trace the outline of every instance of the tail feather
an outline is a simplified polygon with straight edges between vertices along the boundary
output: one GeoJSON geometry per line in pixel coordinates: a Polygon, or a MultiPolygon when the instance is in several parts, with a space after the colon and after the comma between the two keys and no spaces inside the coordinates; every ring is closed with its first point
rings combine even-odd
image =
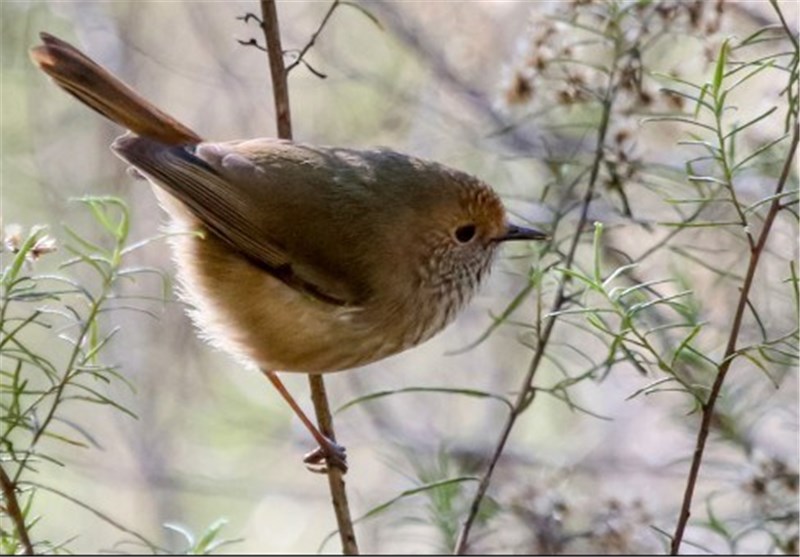
{"type": "Polygon", "coordinates": [[[43,44],[30,49],[30,55],[34,63],[52,78],[62,88],[88,106],[114,122],[141,136],[169,145],[183,145],[200,143],[203,139],[193,131],[157,108],[113,75],[69,43],[46,33],[40,33],[43,44]]]}

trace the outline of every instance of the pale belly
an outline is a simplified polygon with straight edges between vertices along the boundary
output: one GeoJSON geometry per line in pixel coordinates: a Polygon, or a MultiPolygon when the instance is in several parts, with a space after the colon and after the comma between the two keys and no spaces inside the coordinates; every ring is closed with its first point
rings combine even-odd
{"type": "Polygon", "coordinates": [[[252,264],[221,240],[208,233],[200,237],[190,233],[203,227],[186,207],[155,186],[156,195],[173,220],[173,231],[178,232],[171,239],[180,285],[180,296],[190,305],[189,313],[204,339],[248,365],[255,365],[264,370],[321,373],[339,371],[367,364],[415,346],[428,339],[450,322],[466,300],[463,296],[456,302],[444,303],[437,293],[417,293],[405,299],[357,307],[342,307],[322,301],[289,286],[266,271],[252,264]]]}
{"type": "Polygon", "coordinates": [[[330,372],[360,366],[405,349],[403,338],[394,339],[390,328],[383,327],[371,317],[369,308],[347,308],[326,303],[294,289],[265,271],[251,264],[221,241],[210,236],[203,239],[183,236],[173,240],[182,296],[193,308],[190,314],[204,337],[217,347],[265,370],[309,372],[330,372]]]}

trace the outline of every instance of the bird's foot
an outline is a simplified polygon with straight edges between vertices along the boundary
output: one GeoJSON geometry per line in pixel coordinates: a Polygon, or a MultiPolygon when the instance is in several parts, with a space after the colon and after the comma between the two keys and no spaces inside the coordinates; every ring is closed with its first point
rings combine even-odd
{"type": "Polygon", "coordinates": [[[322,474],[327,473],[330,467],[338,468],[343,474],[347,472],[348,468],[346,456],[346,448],[325,437],[326,442],[304,456],[303,460],[309,470],[313,472],[322,474]]]}

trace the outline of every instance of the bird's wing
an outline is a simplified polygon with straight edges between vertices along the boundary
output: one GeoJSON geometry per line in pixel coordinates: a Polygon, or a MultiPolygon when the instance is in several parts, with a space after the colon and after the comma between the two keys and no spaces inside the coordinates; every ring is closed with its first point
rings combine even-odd
{"type": "Polygon", "coordinates": [[[258,168],[247,155],[237,155],[233,144],[203,144],[197,147],[179,147],[169,146],[144,138],[127,135],[118,139],[112,147],[117,154],[184,204],[210,231],[258,265],[289,285],[324,302],[341,306],[358,306],[367,293],[363,285],[351,277],[345,267],[327,264],[325,260],[314,260],[313,254],[303,253],[303,244],[293,240],[308,223],[287,221],[286,215],[274,214],[286,210],[286,196],[291,194],[286,187],[273,188],[269,184],[294,180],[303,170],[292,164],[277,165],[270,180],[258,175],[258,168]]]}

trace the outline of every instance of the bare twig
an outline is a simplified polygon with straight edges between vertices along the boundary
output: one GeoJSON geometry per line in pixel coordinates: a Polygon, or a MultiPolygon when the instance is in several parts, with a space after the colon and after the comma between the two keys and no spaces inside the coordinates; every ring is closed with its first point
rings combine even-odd
{"type": "Polygon", "coordinates": [[[261,0],[262,18],[262,27],[265,37],[271,74],[276,115],[278,138],[292,139],[290,107],[287,82],[277,16],[276,6],[274,0],[261,0]]]}
{"type": "Polygon", "coordinates": [[[779,19],[785,31],[788,38],[792,43],[796,52],[800,49],[800,43],[798,43],[797,35],[798,31],[790,27],[785,18],[776,0],[770,0],[770,2],[776,12],[779,19]]]}
{"type": "MultiPolygon", "coordinates": [[[[359,553],[347,497],[346,488],[343,476],[343,471],[336,467],[328,466],[328,475],[329,485],[344,555],[358,555],[359,553]]],[[[331,413],[322,376],[311,374],[309,378],[312,400],[315,410],[320,431],[331,440],[335,442],[335,435],[331,413]]]]}
{"type": "Polygon", "coordinates": [[[312,35],[308,42],[299,52],[296,59],[292,63],[287,66],[286,71],[287,74],[293,70],[297,66],[301,63],[304,63],[309,70],[316,75],[320,76],[319,72],[310,67],[304,60],[304,57],[309,50],[314,46],[317,39],[335,10],[340,4],[340,0],[333,0],[333,1],[316,31],[312,35]]]}
{"type": "Polygon", "coordinates": [[[246,40],[237,39],[237,41],[240,45],[254,47],[259,50],[266,52],[268,49],[260,45],[253,37],[248,40],[244,41],[246,40]]]}
{"type": "Polygon", "coordinates": [[[5,504],[4,505],[6,512],[12,520],[16,529],[19,538],[27,555],[35,555],[24,518],[17,499],[17,487],[8,475],[2,465],[0,465],[0,486],[1,486],[5,504]]]}
{"type": "Polygon", "coordinates": [[[691,505],[707,439],[709,434],[717,400],[721,392],[724,381],[732,363],[735,359],[737,342],[748,299],[760,258],[763,252],[774,221],[781,209],[781,194],[793,165],[800,135],[800,126],[795,122],[791,144],[775,192],[774,197],[767,214],[760,234],[757,241],[750,251],[750,258],[740,294],[725,352],[720,364],[707,400],[702,406],[702,417],[679,516],[671,544],[671,555],[678,555],[685,530],[691,514],[691,505]]]}
{"type": "MultiPolygon", "coordinates": [[[[570,298],[566,291],[568,280],[566,275],[558,287],[546,324],[537,339],[536,351],[521,384],[518,395],[507,418],[486,470],[481,479],[471,504],[470,509],[462,527],[454,552],[460,555],[466,552],[469,540],[470,531],[492,478],[494,470],[504,450],[509,436],[518,418],[532,403],[537,392],[532,384],[557,320],[553,314],[559,311],[570,298]]],[[[599,126],[593,161],[586,191],[582,200],[580,217],[574,233],[568,253],[564,261],[564,268],[571,269],[579,242],[588,219],[589,208],[594,197],[596,184],[604,157],[606,135],[615,94],[616,64],[618,58],[616,56],[609,72],[609,80],[602,106],[602,119],[599,126]]]]}
{"type": "MultiPolygon", "coordinates": [[[[261,0],[264,33],[268,50],[275,102],[278,133],[279,138],[292,139],[287,78],[288,71],[284,66],[275,0],[261,0]]],[[[357,555],[358,549],[351,517],[342,470],[335,466],[327,466],[327,472],[331,496],[344,554],[357,555]]],[[[335,442],[333,422],[322,376],[318,375],[309,375],[311,396],[320,430],[328,438],[335,442]]],[[[338,3],[338,0],[333,4],[321,26],[310,42],[308,49],[338,3]]]]}

